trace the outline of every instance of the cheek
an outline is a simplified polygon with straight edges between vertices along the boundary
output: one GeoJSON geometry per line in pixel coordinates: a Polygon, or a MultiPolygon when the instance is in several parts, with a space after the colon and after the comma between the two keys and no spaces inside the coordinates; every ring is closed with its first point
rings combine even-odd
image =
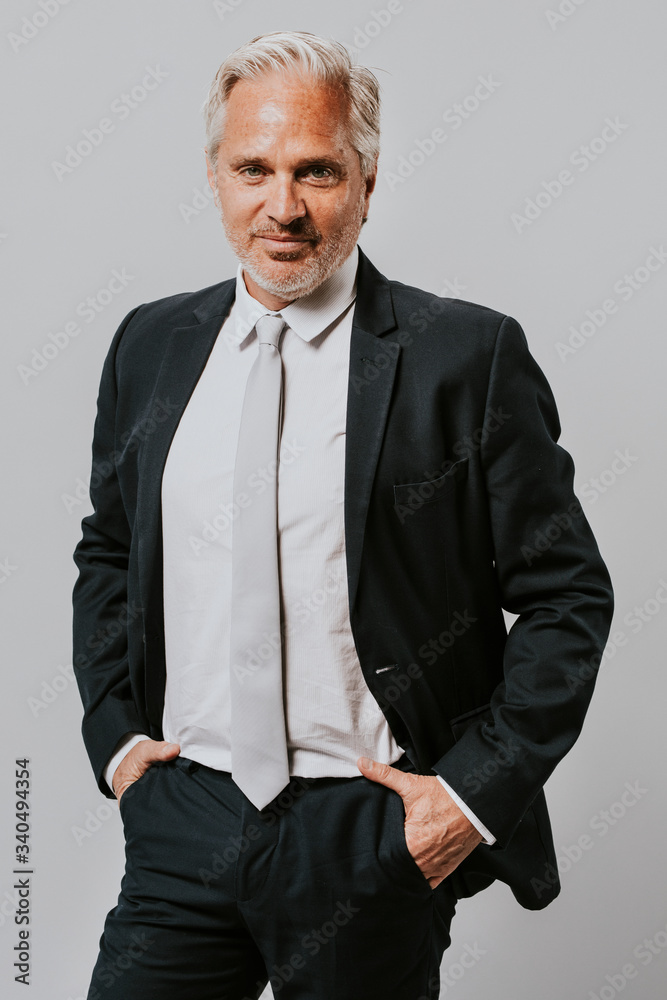
{"type": "Polygon", "coordinates": [[[357,207],[356,199],[348,197],[341,201],[323,201],[319,206],[315,207],[311,214],[321,229],[325,230],[328,229],[332,230],[339,229],[345,225],[350,219],[356,215],[357,207]]]}
{"type": "Polygon", "coordinates": [[[228,222],[240,224],[251,219],[257,210],[258,200],[254,192],[240,188],[231,182],[219,187],[221,209],[228,222]]]}

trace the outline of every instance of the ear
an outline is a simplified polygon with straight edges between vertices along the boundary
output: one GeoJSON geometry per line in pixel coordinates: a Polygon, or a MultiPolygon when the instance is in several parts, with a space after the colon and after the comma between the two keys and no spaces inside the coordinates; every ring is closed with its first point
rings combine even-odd
{"type": "Polygon", "coordinates": [[[215,206],[219,208],[219,203],[217,185],[217,177],[209,157],[208,150],[205,150],[205,154],[207,170],[207,176],[209,185],[213,193],[215,206]]]}
{"type": "Polygon", "coordinates": [[[372,171],[365,180],[365,197],[364,216],[368,217],[370,198],[375,188],[377,179],[377,160],[372,171]]]}

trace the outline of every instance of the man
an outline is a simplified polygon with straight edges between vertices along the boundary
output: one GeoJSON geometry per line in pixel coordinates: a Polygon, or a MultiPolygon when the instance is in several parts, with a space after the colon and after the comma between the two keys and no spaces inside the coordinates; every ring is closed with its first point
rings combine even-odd
{"type": "Polygon", "coordinates": [[[430,999],[439,996],[438,971],[456,902],[502,878],[525,908],[543,908],[560,888],[542,785],[579,735],[612,615],[611,581],[572,488],[573,461],[557,444],[559,425],[553,397],[516,321],[479,305],[444,299],[384,278],[356,245],[376,180],[379,133],[378,82],[337,44],[297,31],[261,36],[234,52],[220,67],[206,104],[208,176],[229,242],[240,261],[236,280],[140,306],[127,316],[114,337],[102,374],[93,447],[92,505],[74,556],[80,572],[74,591],[75,668],[84,704],[83,736],[102,792],[120,799],[128,860],[118,903],[108,916],[88,997],[230,1000],[259,996],[268,980],[281,997],[430,999]],[[508,637],[501,609],[519,616],[508,637]]]}

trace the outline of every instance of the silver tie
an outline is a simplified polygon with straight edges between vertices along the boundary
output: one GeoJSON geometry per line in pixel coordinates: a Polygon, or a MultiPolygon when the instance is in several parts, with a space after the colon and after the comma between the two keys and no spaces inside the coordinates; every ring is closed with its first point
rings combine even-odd
{"type": "Polygon", "coordinates": [[[257,321],[258,355],[249,373],[244,397],[235,465],[233,495],[239,509],[232,526],[232,605],[230,663],[231,737],[232,776],[235,782],[259,810],[269,803],[290,782],[283,696],[282,645],[278,551],[277,487],[282,399],[282,361],[278,345],[285,322],[282,317],[265,315],[257,321]],[[251,483],[269,483],[264,490],[252,489],[251,483]],[[245,506],[238,501],[241,494],[246,494],[245,506]]]}

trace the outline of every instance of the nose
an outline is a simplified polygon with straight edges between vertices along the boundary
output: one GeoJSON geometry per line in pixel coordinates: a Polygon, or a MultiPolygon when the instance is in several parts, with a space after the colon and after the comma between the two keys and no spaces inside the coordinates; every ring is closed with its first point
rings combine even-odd
{"type": "Polygon", "coordinates": [[[280,175],[276,173],[272,179],[265,205],[265,209],[268,215],[282,226],[288,226],[295,218],[304,217],[307,213],[305,203],[300,195],[294,178],[290,175],[280,175]]]}

